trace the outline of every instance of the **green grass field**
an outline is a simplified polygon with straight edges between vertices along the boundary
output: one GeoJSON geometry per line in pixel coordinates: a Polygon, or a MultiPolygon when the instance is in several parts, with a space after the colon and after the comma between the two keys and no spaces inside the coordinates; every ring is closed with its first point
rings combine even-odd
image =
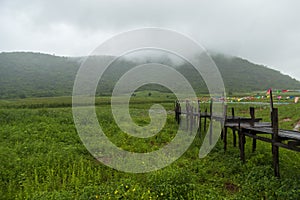
{"type": "MultiPolygon", "coordinates": [[[[0,189],[0,199],[300,199],[300,154],[280,148],[280,165],[281,179],[277,179],[273,175],[271,145],[258,141],[256,153],[252,153],[250,139],[246,144],[246,161],[244,165],[239,159],[239,149],[233,147],[230,131],[228,141],[228,151],[224,153],[221,139],[210,154],[203,159],[199,159],[198,156],[201,140],[198,135],[188,150],[183,156],[166,168],[149,173],[135,174],[121,172],[107,167],[98,161],[88,152],[78,136],[73,122],[71,97],[62,97],[58,98],[48,98],[13,100],[0,100],[0,189]]],[[[171,94],[142,92],[131,98],[130,111],[135,122],[141,125],[149,124],[148,110],[153,103],[161,102],[168,112],[167,122],[164,128],[157,136],[144,139],[138,139],[122,133],[115,123],[111,114],[108,97],[96,98],[97,110],[99,121],[105,132],[116,145],[130,151],[138,151],[145,152],[159,149],[173,138],[177,128],[172,111],[174,98],[171,94]]],[[[292,129],[300,117],[300,104],[290,104],[286,105],[276,105],[279,109],[280,128],[292,129]]],[[[270,121],[269,107],[265,105],[255,105],[257,117],[263,117],[264,121],[270,121]]],[[[229,104],[229,108],[235,107],[236,115],[248,115],[249,104],[229,104]]],[[[205,103],[202,107],[208,107],[205,103]]]]}

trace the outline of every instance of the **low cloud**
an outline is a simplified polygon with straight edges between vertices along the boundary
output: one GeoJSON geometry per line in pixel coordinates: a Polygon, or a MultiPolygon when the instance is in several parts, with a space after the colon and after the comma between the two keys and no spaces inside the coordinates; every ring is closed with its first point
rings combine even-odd
{"type": "Polygon", "coordinates": [[[151,26],[172,29],[190,36],[207,49],[246,58],[254,62],[270,66],[300,80],[300,61],[298,53],[300,49],[300,28],[299,24],[300,14],[297,10],[300,6],[300,2],[295,0],[282,0],[274,1],[248,0],[244,1],[230,0],[226,1],[208,0],[199,1],[193,0],[189,1],[167,0],[161,1],[121,0],[85,1],[57,0],[47,1],[29,0],[25,1],[17,0],[1,0],[0,5],[0,51],[39,51],[53,54],[74,56],[87,55],[102,42],[115,34],[132,29],[151,26]]]}

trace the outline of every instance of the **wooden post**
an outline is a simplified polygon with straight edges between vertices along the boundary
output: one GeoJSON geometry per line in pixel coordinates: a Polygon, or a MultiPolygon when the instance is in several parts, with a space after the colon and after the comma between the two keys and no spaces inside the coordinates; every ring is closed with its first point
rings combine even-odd
{"type": "Polygon", "coordinates": [[[174,107],[175,115],[175,119],[178,124],[178,104],[177,99],[174,104],[175,104],[174,107]]]}
{"type": "Polygon", "coordinates": [[[213,115],[212,111],[213,103],[213,99],[211,97],[210,106],[210,115],[211,119],[213,115]]]}
{"type": "Polygon", "coordinates": [[[243,161],[241,162],[245,162],[245,136],[242,131],[240,125],[240,120],[238,120],[238,130],[239,138],[240,154],[240,159],[243,161]]]}
{"type": "Polygon", "coordinates": [[[223,140],[224,140],[224,128],[226,127],[223,127],[221,131],[221,134],[220,139],[223,140]]]}
{"type": "Polygon", "coordinates": [[[213,115],[212,111],[213,103],[213,99],[211,99],[210,108],[210,125],[209,129],[210,127],[209,132],[209,143],[211,146],[212,142],[212,136],[213,132],[212,134],[213,130],[213,115]]]}
{"type": "Polygon", "coordinates": [[[221,119],[221,129],[222,127],[221,136],[221,140],[225,139],[223,138],[225,130],[225,125],[227,118],[227,105],[224,105],[224,102],[222,106],[224,108],[223,112],[223,116],[221,116],[225,118],[223,119],[221,119]]]}
{"type": "Polygon", "coordinates": [[[250,114],[251,120],[250,125],[253,126],[254,126],[255,118],[255,111],[254,107],[250,107],[250,114]]]}
{"type": "Polygon", "coordinates": [[[176,109],[175,113],[176,111],[176,116],[175,117],[178,124],[179,109],[179,104],[177,100],[176,102],[176,108],[174,109],[176,109]]]}
{"type": "MultiPolygon", "coordinates": [[[[232,129],[233,137],[233,146],[236,147],[236,133],[235,129],[232,129]]],[[[236,118],[235,117],[235,112],[233,106],[231,109],[232,119],[236,118]]]]}
{"type": "MultiPolygon", "coordinates": [[[[253,126],[254,126],[255,120],[255,109],[254,107],[250,107],[250,112],[251,120],[250,125],[253,126]]],[[[252,140],[252,152],[255,152],[256,148],[257,141],[254,137],[252,140]]],[[[253,133],[254,135],[256,134],[254,133],[253,133]]]]}
{"type": "Polygon", "coordinates": [[[180,124],[181,120],[181,106],[179,102],[178,107],[179,112],[178,117],[178,124],[180,124]]]}
{"type": "Polygon", "coordinates": [[[227,127],[224,127],[223,130],[223,136],[224,148],[224,152],[226,152],[227,148],[227,127]]]}
{"type": "Polygon", "coordinates": [[[193,122],[195,127],[196,126],[197,128],[197,108],[194,108],[193,116],[194,120],[193,122]]]}
{"type": "Polygon", "coordinates": [[[192,134],[193,127],[193,123],[194,119],[193,112],[194,109],[192,105],[190,105],[190,114],[189,112],[190,118],[190,131],[192,134]]]}
{"type": "Polygon", "coordinates": [[[201,130],[202,126],[201,119],[201,114],[199,111],[198,115],[199,113],[199,123],[198,121],[199,124],[198,129],[199,135],[201,138],[201,130]]]}
{"type": "Polygon", "coordinates": [[[189,103],[187,99],[186,101],[186,126],[187,132],[189,129],[189,103]]]}
{"type": "Polygon", "coordinates": [[[221,123],[222,127],[222,131],[224,146],[224,152],[226,152],[227,148],[227,127],[225,127],[227,118],[227,105],[225,105],[223,106],[224,110],[224,114],[223,112],[224,120],[222,125],[221,123]]]}
{"type": "Polygon", "coordinates": [[[232,129],[233,137],[233,146],[236,147],[236,133],[235,129],[232,129]]]}
{"type": "Polygon", "coordinates": [[[207,108],[206,107],[205,112],[204,116],[205,114],[204,119],[204,132],[206,132],[207,118],[207,108]]]}
{"type": "Polygon", "coordinates": [[[272,115],[272,127],[273,131],[272,138],[272,146],[273,160],[274,174],[276,177],[280,177],[279,168],[279,148],[276,144],[276,142],[279,142],[278,129],[278,110],[277,108],[273,108],[272,115]]]}
{"type": "Polygon", "coordinates": [[[176,100],[175,103],[175,110],[174,108],[175,112],[175,119],[178,124],[180,124],[180,118],[181,112],[181,108],[180,104],[178,100],[176,100]]]}
{"type": "Polygon", "coordinates": [[[270,111],[272,112],[274,107],[273,106],[273,99],[272,90],[270,90],[270,111]]]}
{"type": "Polygon", "coordinates": [[[212,118],[211,118],[209,130],[209,144],[212,145],[212,141],[213,131],[213,122],[212,118]]]}
{"type": "Polygon", "coordinates": [[[198,100],[198,113],[197,111],[198,117],[198,127],[199,137],[201,137],[201,111],[200,104],[200,100],[198,100]]]}
{"type": "MultiPolygon", "coordinates": [[[[199,122],[200,118],[200,101],[198,98],[197,103],[197,112],[196,110],[197,116],[197,120],[199,121],[197,121],[200,126],[199,122]]],[[[199,129],[199,126],[198,127],[199,129]]]]}
{"type": "MultiPolygon", "coordinates": [[[[252,152],[255,152],[256,151],[257,141],[257,140],[253,138],[252,145],[252,152]]],[[[251,134],[255,135],[257,134],[253,133],[251,134]]]]}
{"type": "Polygon", "coordinates": [[[272,89],[270,89],[270,95],[269,93],[270,97],[270,115],[272,126],[273,128],[273,118],[272,114],[274,106],[273,108],[273,100],[272,89]]]}

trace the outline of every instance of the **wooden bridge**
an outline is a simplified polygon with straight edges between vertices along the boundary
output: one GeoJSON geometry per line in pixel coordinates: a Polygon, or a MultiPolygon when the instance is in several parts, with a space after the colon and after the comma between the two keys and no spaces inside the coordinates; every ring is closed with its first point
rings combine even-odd
{"type": "MultiPolygon", "coordinates": [[[[183,112],[179,101],[175,101],[175,118],[178,124],[180,123],[184,114],[185,117],[187,130],[191,130],[196,127],[198,127],[198,131],[201,132],[202,126],[202,120],[204,120],[203,125],[205,132],[208,118],[211,124],[212,120],[219,120],[223,127],[221,135],[221,139],[223,140],[224,150],[226,153],[227,145],[227,131],[229,127],[232,131],[233,135],[233,145],[236,147],[238,137],[238,144],[240,151],[240,159],[245,163],[245,149],[246,137],[252,138],[252,151],[256,151],[256,141],[260,140],[271,144],[272,148],[273,162],[274,172],[275,176],[280,177],[279,168],[279,148],[285,148],[294,151],[300,152],[300,132],[289,130],[279,129],[278,122],[278,108],[273,108],[272,90],[270,93],[270,110],[271,122],[262,122],[262,118],[257,118],[255,115],[255,109],[251,106],[249,110],[250,117],[243,117],[235,116],[234,108],[231,109],[231,116],[227,116],[227,106],[223,101],[224,111],[223,116],[212,113],[213,100],[210,101],[209,112],[206,108],[204,112],[201,112],[199,100],[196,107],[192,105],[189,101],[185,101],[185,109],[183,112]]],[[[212,135],[212,126],[208,126],[210,127],[208,134],[212,135]]]]}

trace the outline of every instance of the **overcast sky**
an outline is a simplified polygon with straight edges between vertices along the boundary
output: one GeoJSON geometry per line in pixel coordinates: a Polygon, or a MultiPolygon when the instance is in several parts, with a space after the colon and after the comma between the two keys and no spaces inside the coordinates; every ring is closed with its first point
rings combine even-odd
{"type": "Polygon", "coordinates": [[[109,0],[51,0],[47,1],[39,0],[0,0],[0,51],[28,51],[41,52],[59,55],[74,56],[87,55],[103,41],[120,32],[143,27],[158,27],[171,29],[190,36],[207,49],[231,55],[243,57],[253,62],[271,67],[300,80],[300,1],[296,0],[207,0],[203,1],[189,0],[109,0]]]}

